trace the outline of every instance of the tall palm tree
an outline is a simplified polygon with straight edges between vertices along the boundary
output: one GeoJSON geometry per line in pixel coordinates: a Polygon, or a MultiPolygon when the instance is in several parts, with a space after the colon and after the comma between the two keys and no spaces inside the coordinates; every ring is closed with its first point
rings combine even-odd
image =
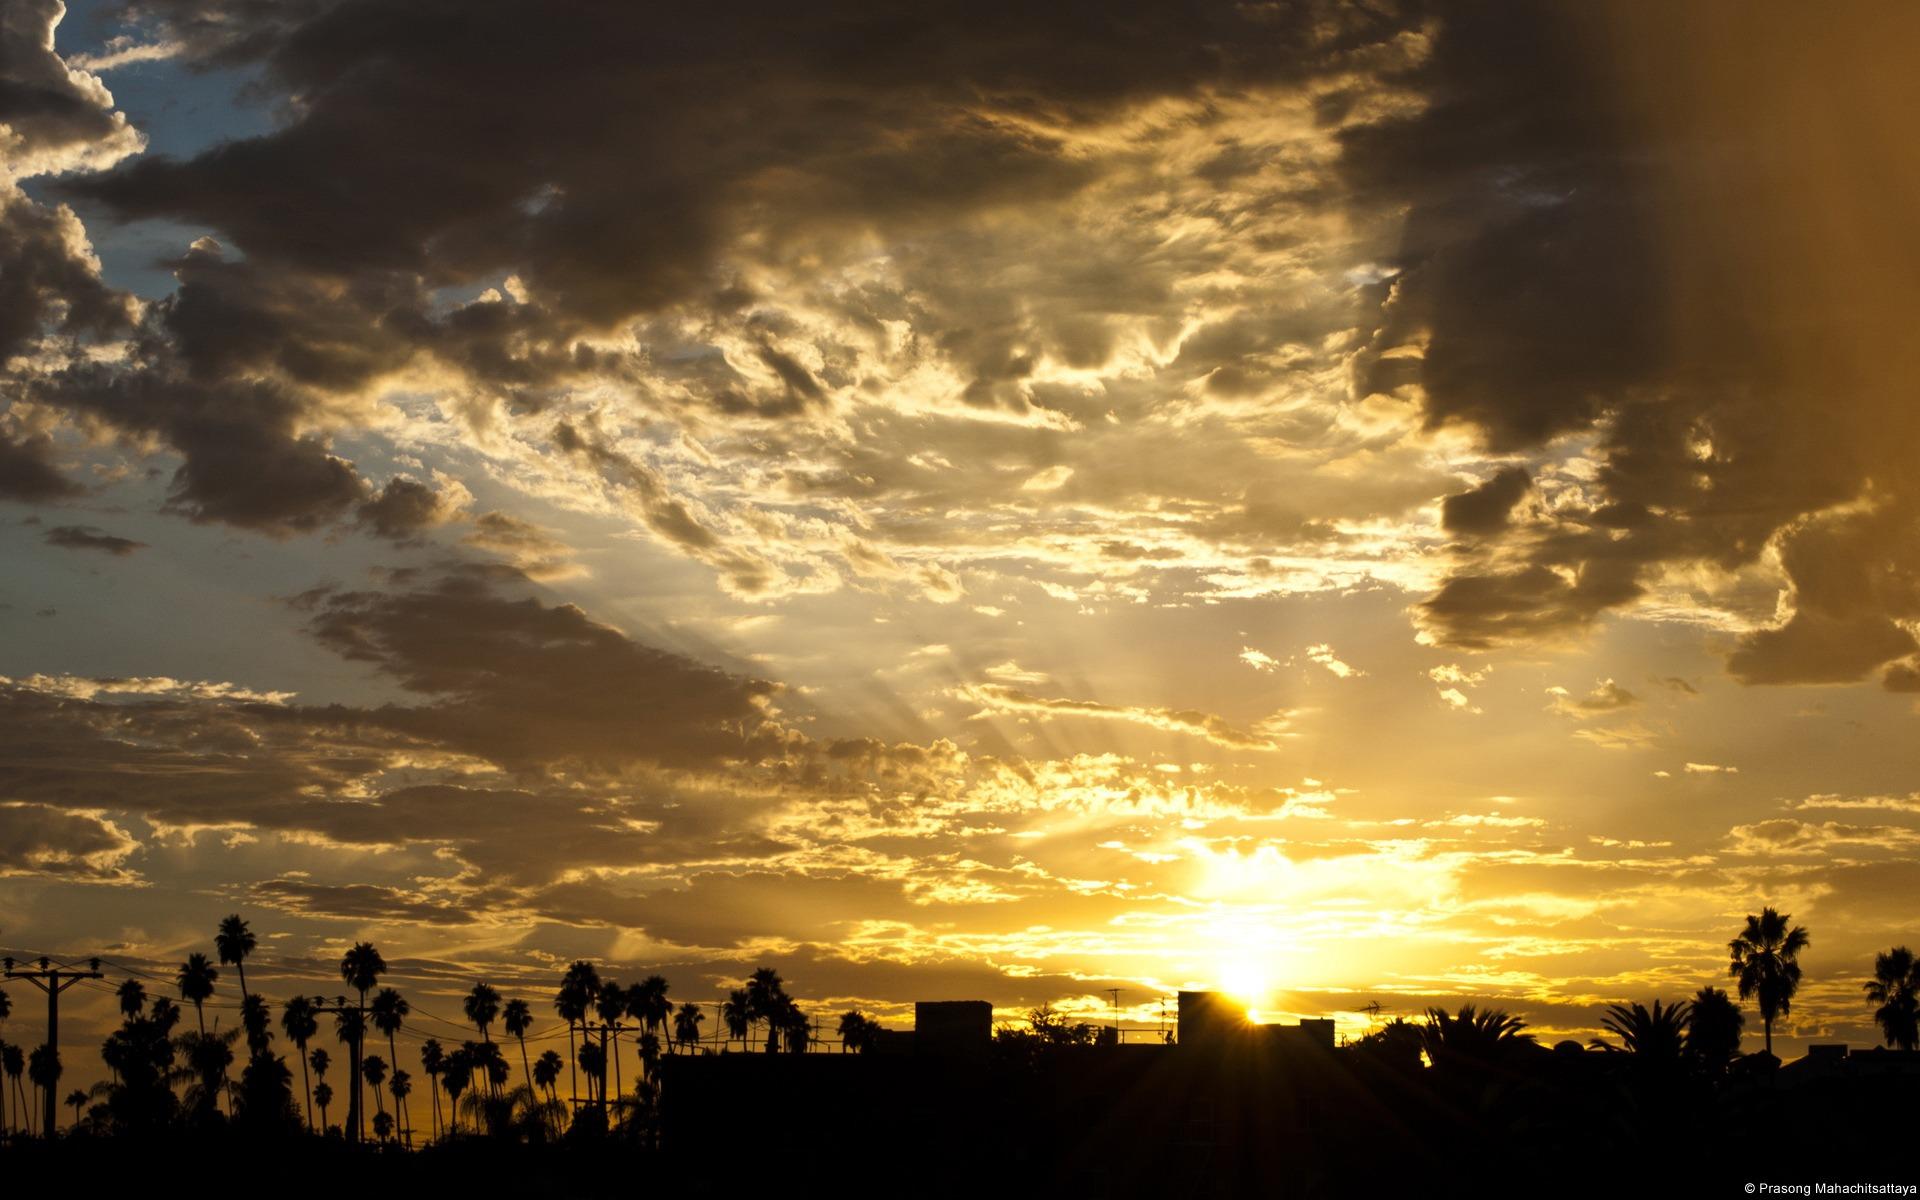
{"type": "MultiPolygon", "coordinates": [[[[62,1073],[62,1066],[55,1047],[44,1043],[29,1053],[27,1060],[27,1077],[42,1094],[50,1094],[56,1088],[62,1073]]],[[[47,1128],[40,1132],[50,1139],[58,1130],[47,1128]]]]}
{"type": "Polygon", "coordinates": [[[303,1093],[306,1097],[305,1112],[309,1132],[313,1132],[313,1121],[311,1087],[308,1074],[307,1044],[318,1033],[318,1021],[313,1000],[303,995],[295,995],[284,1004],[281,1020],[283,1033],[296,1046],[302,1069],[303,1093]]]}
{"type": "Polygon", "coordinates": [[[20,1116],[19,1122],[27,1134],[32,1134],[32,1111],[27,1102],[21,1080],[26,1064],[26,1057],[22,1047],[12,1044],[7,1044],[0,1048],[0,1069],[3,1069],[11,1084],[16,1098],[15,1110],[20,1116]]]}
{"type": "Polygon", "coordinates": [[[445,1056],[440,1043],[434,1038],[427,1038],[423,1043],[421,1049],[422,1068],[428,1077],[433,1135],[437,1140],[440,1134],[440,1118],[438,1094],[439,1077],[445,1066],[445,1056]]]}
{"type": "MultiPolygon", "coordinates": [[[[359,1008],[364,1011],[367,1006],[367,992],[376,985],[380,976],[386,973],[387,964],[376,948],[370,942],[360,942],[351,947],[343,956],[340,966],[341,979],[357,991],[359,1008]]],[[[361,1137],[361,1048],[356,1042],[350,1066],[349,1119],[347,1133],[348,1141],[357,1143],[361,1137]]],[[[359,1035],[364,1036],[364,1021],[359,1027],[359,1035]]]]}
{"type": "Polygon", "coordinates": [[[620,1079],[618,1038],[622,1028],[618,1021],[629,1009],[628,992],[616,982],[610,980],[603,983],[595,1002],[595,1010],[602,1020],[601,1043],[603,1052],[611,1063],[616,1097],[622,1094],[620,1079]]]}
{"type": "Polygon", "coordinates": [[[765,1021],[767,1028],[766,1053],[776,1052],[779,1033],[779,1022],[789,1002],[784,989],[784,984],[776,969],[763,967],[755,970],[747,981],[748,1015],[752,1021],[765,1021]]]}
{"type": "Polygon", "coordinates": [[[516,1038],[522,1054],[524,1077],[531,1083],[532,1074],[525,1043],[525,1036],[532,1026],[531,1008],[524,999],[515,998],[507,1001],[502,1009],[502,1024],[507,1034],[516,1038]]]}
{"type": "Polygon", "coordinates": [[[360,1127],[364,1122],[363,1105],[361,1094],[363,1075],[362,1055],[366,1025],[364,1010],[348,1006],[335,1013],[335,1028],[336,1038],[344,1048],[349,1068],[349,1087],[347,1125],[345,1130],[348,1140],[358,1142],[363,1131],[360,1127]]]}
{"type": "Polygon", "coordinates": [[[669,983],[663,976],[652,973],[628,991],[628,1010],[630,1015],[640,1022],[646,1031],[658,1035],[666,1031],[668,1020],[675,1010],[668,996],[669,983]]]}
{"type": "Polygon", "coordinates": [[[1686,1050],[1711,1073],[1716,1075],[1724,1071],[1728,1063],[1739,1054],[1744,1016],[1731,998],[1722,990],[1708,986],[1702,988],[1690,1001],[1686,1039],[1686,1050]]]}
{"type": "Polygon", "coordinates": [[[136,978],[129,977],[116,988],[116,993],[118,1008],[123,1018],[131,1019],[140,1016],[144,1011],[147,998],[146,991],[142,982],[136,978]]]}
{"type": "Polygon", "coordinates": [[[75,1089],[69,1093],[65,1099],[64,1103],[73,1108],[75,1113],[73,1126],[77,1128],[81,1120],[82,1110],[90,1099],[89,1093],[81,1089],[75,1089]]]}
{"type": "MultiPolygon", "coordinates": [[[[374,997],[369,1007],[372,1022],[375,1028],[385,1035],[389,1042],[390,1062],[397,1065],[399,1061],[396,1041],[397,1033],[411,1012],[411,1005],[399,991],[391,987],[382,987],[374,997]]],[[[404,1108],[396,1108],[403,1134],[410,1128],[404,1108]]]]}
{"type": "Polygon", "coordinates": [[[333,1097],[333,1089],[323,1078],[313,1089],[314,1101],[320,1109],[322,1131],[325,1131],[327,1124],[327,1110],[333,1097]]]}
{"type": "Polygon", "coordinates": [[[234,965],[238,973],[242,998],[249,994],[244,978],[244,961],[253,951],[257,944],[257,939],[250,929],[248,922],[237,914],[227,916],[221,921],[215,937],[216,950],[221,963],[234,965]]]}
{"type": "Polygon", "coordinates": [[[600,989],[600,979],[596,968],[591,963],[577,959],[565,972],[554,1000],[555,1013],[568,1022],[570,1087],[574,1104],[579,1102],[578,1077],[575,1069],[578,1059],[574,1036],[575,1025],[581,1025],[584,1038],[584,1024],[600,989]]]}
{"type": "Polygon", "coordinates": [[[1730,958],[1729,975],[1736,979],[1740,1000],[1756,997],[1762,1018],[1766,1052],[1771,1055],[1771,1029],[1777,1017],[1790,1014],[1790,1003],[1802,977],[1797,955],[1811,943],[1804,927],[1789,926],[1790,918],[1767,906],[1758,916],[1748,915],[1745,930],[1729,943],[1730,958]]]}
{"type": "Polygon", "coordinates": [[[501,1008],[501,998],[497,990],[485,982],[477,982],[462,1002],[466,1018],[475,1024],[485,1045],[491,1045],[490,1026],[498,1016],[501,1008]]]}
{"type": "Polygon", "coordinates": [[[404,1115],[407,1110],[406,1100],[411,1094],[411,1076],[405,1069],[396,1068],[392,1073],[389,1082],[389,1091],[396,1101],[396,1111],[403,1114],[400,1125],[403,1141],[411,1146],[410,1125],[404,1115]]]}
{"type": "Polygon", "coordinates": [[[603,1046],[584,1038],[578,1053],[580,1071],[587,1076],[589,1087],[589,1101],[597,1100],[604,1107],[606,1100],[606,1056],[603,1046]]]}
{"type": "Polygon", "coordinates": [[[176,980],[182,998],[194,1004],[200,1032],[205,1035],[203,1003],[212,996],[218,972],[204,954],[194,951],[178,969],[176,980]]]}
{"type": "Polygon", "coordinates": [[[744,989],[734,989],[729,994],[721,1009],[723,1023],[727,1031],[729,1044],[735,1038],[740,1039],[744,1049],[749,1048],[748,1038],[753,1020],[749,993],[744,989]]]}
{"type": "Polygon", "coordinates": [[[376,1099],[376,1112],[385,1114],[382,1086],[386,1081],[388,1069],[388,1063],[378,1055],[367,1055],[362,1061],[362,1075],[376,1099]]]}
{"type": "Polygon", "coordinates": [[[271,1042],[271,1012],[264,997],[256,994],[246,994],[241,1003],[241,1021],[250,1055],[266,1054],[271,1042]]]}
{"type": "Polygon", "coordinates": [[[700,1026],[705,1016],[698,1005],[692,1002],[686,1002],[680,1006],[674,1018],[673,1029],[674,1040],[683,1048],[690,1042],[698,1049],[701,1038],[700,1026]]]}
{"type": "Polygon", "coordinates": [[[1908,947],[1900,946],[1876,955],[1874,978],[1862,984],[1867,1001],[1878,1005],[1874,1017],[1882,1032],[1885,1045],[1910,1052],[1920,1041],[1920,964],[1908,947]]]}
{"type": "Polygon", "coordinates": [[[444,1057],[441,1084],[450,1096],[450,1102],[447,1117],[448,1132],[458,1133],[458,1113],[460,1096],[470,1083],[473,1069],[473,1043],[468,1043],[444,1057]]]}
{"type": "Polygon", "coordinates": [[[545,1090],[551,1103],[558,1103],[555,1091],[558,1075],[563,1065],[561,1057],[554,1050],[547,1050],[534,1062],[531,1073],[531,1079],[536,1086],[545,1090]]]}

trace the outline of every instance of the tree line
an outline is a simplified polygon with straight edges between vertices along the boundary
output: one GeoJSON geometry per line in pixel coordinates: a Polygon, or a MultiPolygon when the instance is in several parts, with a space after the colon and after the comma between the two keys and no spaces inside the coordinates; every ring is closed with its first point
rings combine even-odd
{"type": "MultiPolygon", "coordinates": [[[[75,1130],[91,1134],[133,1134],[183,1126],[323,1134],[358,1141],[413,1143],[414,1072],[402,1064],[398,1035],[415,1010],[403,992],[382,982],[389,966],[373,943],[357,942],[339,960],[339,979],[351,995],[293,995],[279,1005],[277,1025],[300,1075],[275,1048],[275,1014],[265,997],[248,989],[244,966],[258,944],[247,920],[236,914],[221,920],[213,941],[217,964],[201,951],[188,954],[171,980],[180,1000],[150,995],[143,980],[130,976],[114,989],[121,1022],[100,1047],[110,1078],[65,1095],[75,1130]],[[241,999],[237,1028],[209,1030],[205,1011],[227,966],[233,967],[241,999]],[[320,1039],[327,1024],[343,1064],[320,1039]]],[[[614,1130],[645,1140],[655,1127],[661,1056],[732,1050],[804,1054],[817,1042],[817,1027],[774,968],[759,968],[717,1004],[713,1040],[703,1037],[706,1012],[695,1002],[674,1003],[667,979],[655,973],[624,987],[584,959],[568,965],[545,1001],[565,1026],[568,1052],[529,1049],[537,1002],[476,981],[461,1000],[462,1015],[478,1036],[453,1043],[427,1036],[417,1049],[417,1069],[426,1082],[429,1139],[473,1133],[549,1142],[571,1129],[614,1130]],[[623,1079],[622,1038],[631,1041],[638,1068],[632,1080],[623,1079]]],[[[1788,917],[1765,907],[1730,941],[1728,970],[1737,998],[1709,985],[1683,1001],[1616,1004],[1606,1010],[1592,1048],[1649,1063],[1688,1064],[1719,1075],[1739,1056],[1748,1001],[1761,1019],[1764,1053],[1771,1058],[1774,1025],[1791,1011],[1810,935],[1788,917]]],[[[1467,1005],[1454,1012],[1429,1008],[1422,1023],[1396,1019],[1349,1044],[1356,1053],[1410,1065],[1434,1066],[1532,1039],[1521,1020],[1500,1010],[1467,1005]]],[[[1887,1045],[1908,1051],[1920,1044],[1920,964],[1904,945],[1880,953],[1862,992],[1887,1045]]],[[[0,1125],[15,1133],[39,1133],[22,1078],[42,1097],[58,1087],[62,1071],[57,1048],[43,1044],[29,1052],[0,1040],[0,1125]]],[[[1066,1046],[1110,1041],[1043,1004],[1021,1032],[1003,1030],[1000,1038],[1066,1046]]],[[[882,1027],[856,1009],[840,1015],[836,1029],[843,1052],[869,1049],[882,1027]]],[[[11,1014],[11,1000],[0,990],[0,1022],[11,1014]]]]}

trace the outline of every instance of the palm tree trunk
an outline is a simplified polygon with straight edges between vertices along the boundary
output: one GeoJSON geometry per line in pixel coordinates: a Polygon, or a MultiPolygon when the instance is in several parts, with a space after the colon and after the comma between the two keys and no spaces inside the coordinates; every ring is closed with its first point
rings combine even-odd
{"type": "Polygon", "coordinates": [[[621,1083],[620,1072],[618,1036],[617,1029],[610,1025],[609,1029],[612,1041],[611,1053],[614,1081],[614,1097],[617,1098],[623,1094],[623,1087],[621,1083]]]}
{"type": "Polygon", "coordinates": [[[308,1064],[305,1043],[297,1043],[302,1069],[303,1085],[306,1101],[305,1111],[309,1134],[313,1133],[312,1093],[308,1076],[308,1064]]]}
{"type": "Polygon", "coordinates": [[[529,1085],[533,1087],[534,1083],[528,1060],[527,1051],[525,1046],[524,1033],[517,1035],[523,1058],[523,1073],[529,1085]]]}
{"type": "MultiPolygon", "coordinates": [[[[408,1106],[405,1098],[396,1096],[396,1109],[403,1140],[409,1127],[408,1115],[406,1111],[408,1106]]],[[[389,1069],[396,1072],[399,1068],[399,1062],[395,1040],[395,1033],[389,1032],[390,1058],[389,1069]]]]}

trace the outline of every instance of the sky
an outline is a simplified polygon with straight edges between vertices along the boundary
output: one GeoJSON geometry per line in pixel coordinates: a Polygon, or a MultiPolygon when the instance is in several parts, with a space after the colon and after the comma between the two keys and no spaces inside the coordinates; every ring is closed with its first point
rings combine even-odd
{"type": "MultiPolygon", "coordinates": [[[[1765,904],[1812,933],[1781,1047],[1878,1040],[1859,991],[1876,951],[1920,938],[1920,775],[1913,747],[1920,683],[1920,250],[1912,6],[1369,3],[628,5],[492,0],[17,0],[0,23],[0,945],[166,977],[235,910],[263,937],[248,980],[271,998],[332,986],[343,946],[374,940],[421,1012],[450,1015],[476,978],[540,1000],[575,956],[705,1002],[765,963],[821,1013],[857,1006],[901,1024],[915,999],[988,998],[1006,1017],[1042,1002],[1151,1025],[1175,989],[1225,987],[1267,1020],[1333,1015],[1346,1035],[1433,1004],[1496,1003],[1551,1038],[1593,1036],[1600,1008],[1726,983],[1726,942],[1765,904]]],[[[90,1040],[109,1018],[105,986],[69,994],[72,1038],[90,1040]]],[[[30,1039],[37,995],[15,984],[10,1040],[30,1039]]]]}

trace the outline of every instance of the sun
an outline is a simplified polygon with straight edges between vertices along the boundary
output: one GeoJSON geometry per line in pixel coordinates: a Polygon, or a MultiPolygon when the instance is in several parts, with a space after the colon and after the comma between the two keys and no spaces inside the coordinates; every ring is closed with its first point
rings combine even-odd
{"type": "Polygon", "coordinates": [[[1271,1004],[1277,984],[1274,974],[1257,949],[1249,953],[1231,954],[1222,958],[1216,977],[1218,990],[1245,1006],[1250,1019],[1258,1021],[1258,1010],[1271,1004]]]}

